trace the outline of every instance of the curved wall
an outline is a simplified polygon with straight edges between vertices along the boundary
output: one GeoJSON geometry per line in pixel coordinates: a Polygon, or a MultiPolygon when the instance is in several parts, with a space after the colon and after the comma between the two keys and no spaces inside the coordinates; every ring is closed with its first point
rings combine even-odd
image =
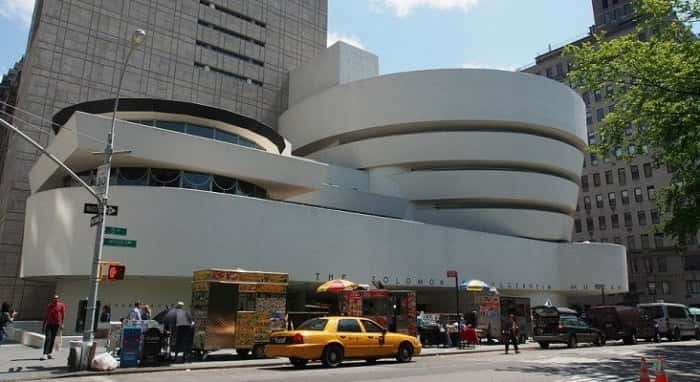
{"type": "Polygon", "coordinates": [[[339,85],[309,97],[292,106],[280,119],[280,132],[295,145],[297,154],[328,163],[369,170],[371,174],[383,174],[386,179],[374,176],[369,190],[392,190],[392,195],[410,200],[416,205],[415,219],[430,223],[546,240],[567,241],[571,238],[572,214],[575,210],[586,139],[584,103],[573,90],[554,81],[528,74],[489,70],[436,70],[386,75],[339,85]]]}
{"type": "MultiPolygon", "coordinates": [[[[119,215],[107,217],[107,225],[127,228],[127,235],[119,238],[137,240],[136,248],[104,247],[103,259],[123,262],[127,268],[127,277],[191,277],[193,270],[208,267],[236,267],[287,272],[293,281],[316,281],[318,275],[343,274],[350,279],[368,283],[374,276],[399,281],[398,286],[416,285],[417,280],[442,282],[449,285],[444,269],[456,269],[463,276],[511,286],[504,289],[528,291],[569,291],[575,282],[581,290],[584,284],[604,283],[617,292],[627,290],[625,247],[612,244],[587,245],[547,242],[438,226],[408,220],[384,218],[267,200],[184,189],[114,186],[110,196],[110,203],[119,206],[119,215]]],[[[35,193],[28,200],[22,261],[22,277],[84,277],[89,274],[94,240],[94,228],[89,227],[89,215],[84,214],[82,206],[89,197],[86,191],[76,188],[64,188],[35,193]]]]}

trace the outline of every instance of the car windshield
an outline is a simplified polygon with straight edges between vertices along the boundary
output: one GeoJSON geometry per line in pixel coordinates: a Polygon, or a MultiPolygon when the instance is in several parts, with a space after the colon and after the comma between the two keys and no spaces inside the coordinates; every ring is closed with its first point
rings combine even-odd
{"type": "Polygon", "coordinates": [[[324,330],[327,324],[328,320],[326,319],[311,319],[302,323],[297,329],[298,330],[322,331],[324,330]]]}
{"type": "Polygon", "coordinates": [[[640,307],[649,317],[650,319],[654,319],[663,318],[664,314],[662,306],[644,306],[640,307]]]}

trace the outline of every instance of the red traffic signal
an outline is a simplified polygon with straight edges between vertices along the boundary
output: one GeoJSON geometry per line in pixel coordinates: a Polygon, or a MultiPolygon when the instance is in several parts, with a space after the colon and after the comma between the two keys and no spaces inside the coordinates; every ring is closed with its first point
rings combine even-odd
{"type": "Polygon", "coordinates": [[[125,275],[125,265],[111,264],[108,268],[107,276],[107,280],[113,281],[114,280],[123,280],[125,275]]]}

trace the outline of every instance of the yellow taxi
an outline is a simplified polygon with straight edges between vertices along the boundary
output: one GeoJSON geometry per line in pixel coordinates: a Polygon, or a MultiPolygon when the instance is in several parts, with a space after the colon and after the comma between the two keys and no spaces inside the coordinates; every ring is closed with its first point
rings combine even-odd
{"type": "Polygon", "coordinates": [[[337,367],[346,359],[363,359],[370,363],[382,358],[395,358],[400,362],[408,362],[421,351],[421,344],[415,337],[397,333],[391,333],[375,322],[364,317],[328,316],[309,320],[300,325],[296,330],[272,333],[270,341],[265,348],[267,357],[287,357],[295,367],[304,367],[309,361],[319,360],[327,367],[337,367]]]}

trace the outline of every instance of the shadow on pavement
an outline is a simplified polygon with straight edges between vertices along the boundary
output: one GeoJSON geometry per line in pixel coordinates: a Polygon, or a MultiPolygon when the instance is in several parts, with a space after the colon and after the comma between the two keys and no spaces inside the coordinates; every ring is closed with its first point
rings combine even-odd
{"type": "Polygon", "coordinates": [[[586,357],[578,354],[554,352],[549,360],[534,361],[542,363],[536,365],[512,363],[509,367],[497,369],[503,371],[545,374],[553,376],[566,377],[588,378],[594,381],[598,380],[613,381],[637,381],[639,376],[640,362],[640,355],[646,357],[651,374],[654,374],[654,361],[658,355],[664,356],[664,367],[669,379],[675,382],[688,381],[700,381],[700,346],[669,345],[650,349],[640,349],[639,354],[632,355],[624,354],[620,355],[610,354],[610,358],[606,360],[586,357]],[[562,359],[559,364],[557,359],[562,359]]]}
{"type": "MultiPolygon", "coordinates": [[[[332,370],[324,367],[320,362],[315,362],[309,364],[303,368],[296,368],[290,364],[282,366],[266,367],[265,366],[265,370],[282,371],[287,372],[315,370],[319,369],[332,370]]],[[[397,364],[397,361],[388,360],[380,360],[373,363],[369,363],[364,361],[356,361],[352,360],[343,362],[339,367],[340,368],[371,367],[376,366],[392,364],[397,364]]],[[[416,362],[414,360],[408,363],[416,362]]]]}

